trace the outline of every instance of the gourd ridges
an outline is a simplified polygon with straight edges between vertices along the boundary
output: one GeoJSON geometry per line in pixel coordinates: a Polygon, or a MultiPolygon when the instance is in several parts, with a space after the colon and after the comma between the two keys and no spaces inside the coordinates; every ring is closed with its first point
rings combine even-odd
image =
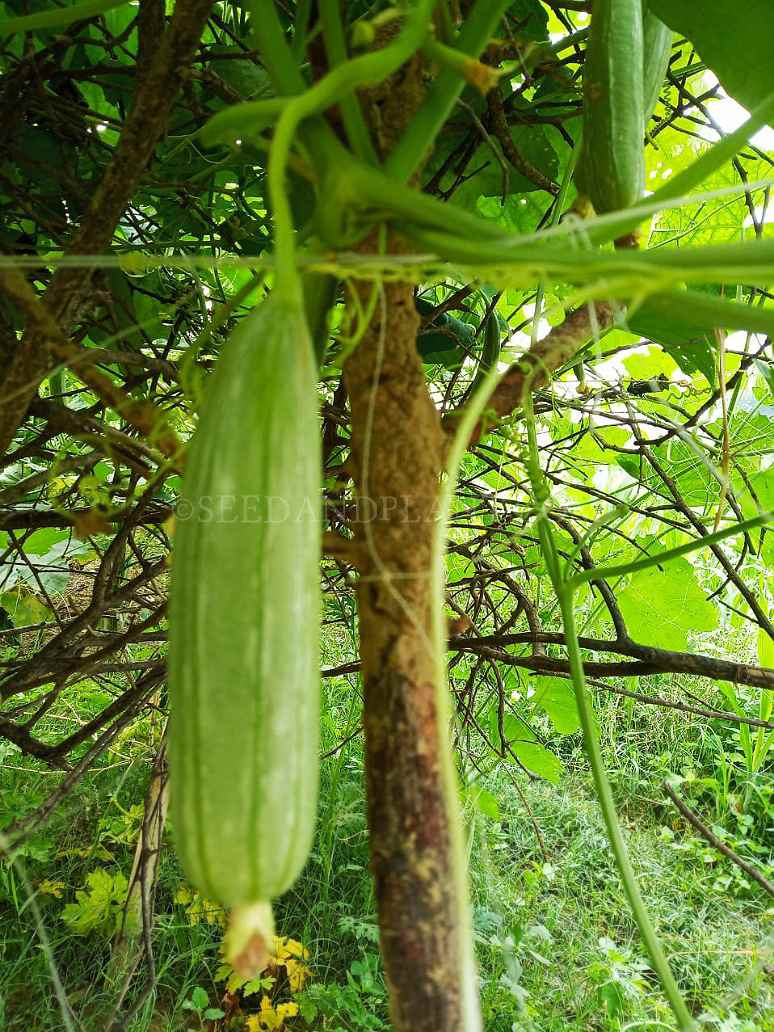
{"type": "MultiPolygon", "coordinates": [[[[170,755],[186,793],[173,802],[181,852],[188,875],[203,891],[229,905],[278,894],[291,883],[306,858],[314,824],[318,738],[317,696],[319,671],[317,656],[319,530],[316,518],[307,536],[298,537],[293,525],[222,524],[193,520],[179,531],[171,609],[179,634],[174,637],[169,664],[175,693],[170,755]],[[250,712],[231,712],[227,704],[208,695],[220,665],[227,672],[232,665],[218,636],[229,629],[218,610],[219,596],[206,571],[222,586],[228,551],[242,545],[247,553],[241,583],[224,587],[223,599],[233,592],[252,620],[249,656],[243,656],[246,682],[237,685],[237,701],[250,712]],[[251,773],[232,787],[206,781],[218,758],[207,753],[214,720],[233,726],[242,738],[244,721],[252,730],[251,743],[242,759],[251,773]],[[278,720],[287,704],[277,693],[296,695],[288,718],[296,735],[293,749],[277,738],[278,720]],[[272,593],[281,590],[295,600],[293,627],[284,626],[272,607],[272,593]],[[284,633],[288,646],[272,653],[268,644],[284,633]],[[272,677],[275,663],[292,682],[283,686],[272,677]],[[296,552],[284,569],[278,564],[295,544],[296,552]],[[234,864],[240,846],[245,850],[246,864],[234,864]],[[289,583],[278,588],[269,581],[285,575],[289,583]],[[224,840],[225,829],[237,842],[224,840]],[[220,556],[224,570],[216,568],[220,556]]],[[[319,429],[316,418],[314,373],[303,324],[280,312],[263,310],[243,323],[227,348],[211,384],[198,438],[192,447],[186,496],[193,503],[202,494],[234,493],[234,468],[250,495],[291,497],[291,505],[308,499],[316,509],[319,497],[319,429]],[[256,442],[251,453],[244,448],[244,440],[256,442]],[[260,409],[261,394],[270,411],[260,409]]]]}

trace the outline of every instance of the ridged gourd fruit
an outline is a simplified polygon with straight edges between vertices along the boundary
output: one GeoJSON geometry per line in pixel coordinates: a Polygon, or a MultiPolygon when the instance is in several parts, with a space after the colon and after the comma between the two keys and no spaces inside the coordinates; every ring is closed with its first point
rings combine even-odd
{"type": "Polygon", "coordinates": [[[209,384],[199,424],[189,448],[176,521],[170,596],[170,646],[169,650],[171,810],[176,846],[188,879],[206,896],[231,909],[226,955],[237,970],[252,975],[264,967],[273,938],[271,900],[285,892],[297,878],[310,852],[316,817],[319,757],[319,677],[321,473],[316,366],[302,307],[271,295],[230,335],[209,384]]]}

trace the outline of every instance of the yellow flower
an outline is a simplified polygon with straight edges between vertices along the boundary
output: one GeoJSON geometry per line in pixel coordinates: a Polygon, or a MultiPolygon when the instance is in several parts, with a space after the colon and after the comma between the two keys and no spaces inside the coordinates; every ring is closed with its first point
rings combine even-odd
{"type": "Polygon", "coordinates": [[[58,899],[62,897],[65,886],[64,882],[51,880],[47,879],[43,879],[38,886],[38,891],[42,894],[51,895],[58,899]]]}
{"type": "Polygon", "coordinates": [[[199,892],[184,884],[177,889],[174,901],[184,907],[189,924],[196,925],[203,921],[210,925],[225,926],[225,914],[223,908],[217,904],[201,896],[199,892]]]}
{"type": "Polygon", "coordinates": [[[264,995],[261,1000],[261,1009],[259,1013],[248,1017],[246,1025],[247,1032],[282,1032],[285,1020],[296,1016],[299,1010],[298,1005],[292,1002],[280,1004],[275,1008],[268,996],[264,995]]]}
{"type": "Polygon", "coordinates": [[[291,992],[294,994],[300,991],[311,976],[312,973],[309,967],[301,962],[290,957],[285,963],[291,992]]]}
{"type": "Polygon", "coordinates": [[[289,939],[285,939],[285,948],[289,954],[300,959],[309,959],[309,951],[300,943],[295,940],[289,939]]]}
{"type": "Polygon", "coordinates": [[[310,969],[303,961],[309,960],[309,951],[299,941],[284,937],[275,936],[271,963],[273,967],[285,967],[289,980],[291,992],[295,993],[301,990],[312,973],[310,969]]]}
{"type": "Polygon", "coordinates": [[[191,902],[193,898],[193,893],[189,886],[183,883],[178,887],[174,898],[175,902],[180,904],[185,905],[191,902]]]}

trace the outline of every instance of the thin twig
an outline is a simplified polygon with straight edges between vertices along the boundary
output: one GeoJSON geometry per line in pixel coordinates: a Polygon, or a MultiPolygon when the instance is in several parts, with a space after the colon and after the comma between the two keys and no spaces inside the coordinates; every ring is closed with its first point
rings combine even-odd
{"type": "Polygon", "coordinates": [[[718,838],[683,801],[666,781],[663,781],[663,788],[679,811],[692,826],[703,837],[719,852],[733,862],[769,894],[774,897],[774,885],[755,867],[743,859],[732,849],[718,838]]]}

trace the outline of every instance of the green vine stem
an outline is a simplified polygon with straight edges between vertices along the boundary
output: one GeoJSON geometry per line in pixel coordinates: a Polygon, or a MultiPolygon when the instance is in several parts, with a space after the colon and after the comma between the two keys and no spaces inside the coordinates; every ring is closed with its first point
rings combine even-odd
{"type": "Polygon", "coordinates": [[[312,0],[298,0],[295,13],[292,46],[292,52],[295,59],[298,63],[302,63],[305,59],[306,37],[312,5],[312,0]]]}
{"type": "Polygon", "coordinates": [[[733,284],[741,278],[749,283],[756,279],[763,285],[770,283],[774,266],[774,240],[762,239],[742,243],[707,245],[669,251],[657,248],[643,252],[586,250],[571,246],[557,247],[547,242],[541,246],[539,234],[530,246],[517,240],[514,246],[502,245],[495,241],[465,238],[456,233],[405,226],[405,233],[431,253],[443,258],[473,266],[516,267],[561,278],[565,276],[578,283],[585,279],[599,280],[617,276],[623,281],[630,276],[638,277],[644,283],[652,281],[650,293],[677,282],[703,281],[707,274],[733,284]],[[663,277],[660,285],[655,276],[663,277]]]}
{"type": "MultiPolygon", "coordinates": [[[[376,217],[401,220],[410,225],[432,228],[473,241],[495,241],[511,252],[509,257],[517,259],[516,249],[526,251],[532,259],[538,259],[537,244],[556,255],[556,245],[565,239],[573,252],[565,257],[576,262],[582,257],[579,251],[610,240],[633,228],[653,212],[671,206],[733,156],[756,130],[774,115],[774,93],[755,108],[747,123],[715,144],[695,162],[666,183],[650,197],[628,212],[611,214],[578,226],[569,221],[533,237],[521,238],[506,234],[493,224],[414,191],[395,180],[391,163],[398,162],[406,141],[418,135],[417,125],[424,124],[420,156],[445,119],[433,98],[442,88],[446,75],[454,78],[453,90],[461,89],[464,81],[447,69],[438,76],[424,103],[385,165],[385,172],[358,160],[342,146],[323,119],[308,117],[350,93],[363,77],[388,75],[377,66],[383,61],[393,69],[422,44],[428,25],[427,11],[433,5],[426,3],[415,11],[400,37],[384,50],[345,62],[304,94],[297,96],[285,113],[285,127],[292,131],[305,118],[301,135],[320,164],[335,165],[343,204],[349,199],[353,208],[376,217]],[[407,34],[413,37],[403,53],[395,49],[407,41],[407,34]]],[[[302,93],[305,84],[280,25],[273,0],[251,0],[253,36],[277,90],[286,95],[302,93]]],[[[472,262],[492,261],[489,245],[478,248],[467,245],[457,259],[472,262]]],[[[446,237],[443,243],[456,245],[455,254],[463,243],[446,237]]],[[[458,42],[458,50],[475,48],[465,46],[465,31],[458,42]]],[[[480,30],[477,40],[484,46],[488,36],[480,30]]]]}
{"type": "MultiPolygon", "coordinates": [[[[298,286],[293,221],[285,184],[285,175],[292,145],[299,125],[302,121],[336,103],[363,83],[384,81],[420,47],[429,28],[434,0],[420,0],[407,19],[403,29],[395,40],[380,50],[350,60],[331,71],[323,79],[288,103],[278,120],[270,152],[267,178],[274,215],[277,289],[288,296],[297,294],[298,286]]],[[[273,10],[273,0],[266,0],[273,10]]]]}
{"type": "MultiPolygon", "coordinates": [[[[594,714],[586,687],[585,674],[574,614],[574,595],[579,579],[565,579],[547,512],[550,501],[549,489],[541,470],[531,393],[527,384],[522,401],[528,437],[527,467],[535,499],[537,528],[547,567],[561,611],[570,671],[596,793],[616,865],[635,920],[654,970],[657,974],[681,1032],[690,1032],[697,1027],[678,988],[662,946],[646,909],[620,828],[612,792],[605,768],[594,714]]],[[[594,580],[604,575],[597,569],[588,572],[594,580]]]]}
{"type": "Polygon", "coordinates": [[[460,965],[459,980],[463,1005],[463,1032],[480,1032],[482,1027],[480,1011],[472,918],[467,875],[468,852],[463,824],[454,756],[449,733],[453,717],[447,674],[447,624],[445,606],[446,557],[451,509],[460,468],[474,427],[484,412],[487,402],[503,375],[495,363],[464,410],[448,452],[445,476],[440,489],[430,571],[432,606],[431,642],[435,666],[435,685],[438,743],[445,806],[451,840],[451,877],[457,909],[457,928],[460,944],[460,965]]]}
{"type": "MultiPolygon", "coordinates": [[[[465,81],[454,69],[444,68],[432,84],[424,101],[385,162],[385,170],[391,179],[401,183],[408,182],[423,160],[449,116],[465,85],[465,81]]],[[[478,0],[466,15],[464,24],[456,42],[456,50],[469,57],[478,57],[486,46],[511,0],[478,0]]]]}
{"type": "MultiPolygon", "coordinates": [[[[685,249],[666,258],[664,249],[648,252],[617,253],[597,252],[592,245],[604,236],[612,240],[622,228],[636,226],[642,219],[662,210],[700,199],[695,195],[656,199],[657,193],[650,197],[635,221],[622,221],[621,212],[591,220],[564,222],[534,234],[519,236],[506,232],[496,224],[395,182],[382,170],[366,166],[353,160],[340,173],[339,181],[354,210],[359,210],[365,216],[394,220],[398,228],[428,252],[469,264],[503,264],[521,260],[539,266],[541,261],[556,262],[567,268],[597,262],[595,274],[659,263],[682,265],[685,249]]],[[[770,241],[751,241],[744,244],[720,245],[727,250],[716,253],[721,260],[743,263],[747,274],[753,258],[758,262],[761,273],[770,278],[772,261],[770,241]]],[[[703,199],[727,196],[772,184],[771,179],[704,193],[703,199]]],[[[684,264],[688,266],[705,262],[710,253],[707,247],[700,247],[684,264]]]]}
{"type": "Polygon", "coordinates": [[[278,93],[282,95],[297,95],[304,91],[306,84],[297,62],[287,42],[284,29],[277,14],[274,0],[248,0],[248,8],[250,12],[250,34],[253,42],[260,55],[261,61],[278,93]]]}
{"type": "MultiPolygon", "coordinates": [[[[344,149],[323,119],[311,119],[302,127],[304,142],[313,149],[317,161],[336,165],[337,176],[347,183],[341,188],[355,208],[375,209],[381,218],[391,218],[476,240],[491,240],[508,247],[521,247],[535,257],[535,243],[550,247],[564,240],[570,243],[577,259],[579,246],[584,249],[616,239],[659,210],[677,205],[710,175],[732,158],[755,132],[774,118],[774,92],[755,107],[746,123],[710,147],[704,154],[627,212],[616,212],[578,225],[569,220],[538,235],[519,238],[486,221],[407,188],[404,183],[414,171],[446,119],[465,81],[447,68],[434,81],[425,100],[381,171],[355,159],[344,149]]],[[[250,0],[252,35],[277,91],[285,96],[303,94],[306,84],[286,40],[273,0],[250,0]]],[[[307,110],[299,115],[299,121],[352,91],[366,68],[361,63],[391,51],[395,43],[379,52],[351,60],[334,71],[303,96],[315,95],[307,110]],[[327,101],[314,91],[342,72],[344,76],[325,86],[333,98],[327,101]]],[[[458,51],[479,54],[497,23],[502,3],[494,5],[485,0],[478,1],[457,42],[458,51]]],[[[421,23],[415,13],[406,28],[419,26],[417,49],[429,22],[426,16],[421,23]]]]}
{"type": "MultiPolygon", "coordinates": [[[[352,92],[341,98],[339,105],[348,141],[354,153],[362,160],[371,165],[377,165],[378,159],[357,96],[352,92]]],[[[342,22],[340,0],[319,0],[319,14],[329,67],[331,70],[345,63],[348,58],[345,34],[342,22]]]]}
{"type": "Polygon", "coordinates": [[[627,898],[653,968],[659,978],[679,1028],[685,1032],[689,1032],[697,1027],[690,1013],[674,978],[667,958],[647,911],[622,835],[610,784],[603,762],[596,723],[586,687],[585,675],[574,615],[574,591],[564,586],[557,591],[564,629],[569,664],[588,757],[598,800],[615,860],[627,898]]]}
{"type": "Polygon", "coordinates": [[[83,2],[63,7],[40,11],[30,14],[0,20],[0,38],[20,33],[43,29],[51,29],[60,28],[80,20],[87,19],[122,5],[127,0],[83,0],[83,2]]]}
{"type": "Polygon", "coordinates": [[[429,61],[449,70],[477,89],[480,93],[485,94],[497,85],[501,74],[497,69],[492,66],[484,64],[475,57],[470,56],[455,48],[439,42],[429,37],[422,46],[422,53],[429,61]]]}
{"type": "Polygon", "coordinates": [[[582,584],[592,581],[610,579],[626,575],[656,566],[720,542],[734,536],[745,533],[774,521],[774,512],[770,511],[761,513],[757,516],[668,550],[628,563],[584,570],[567,579],[566,586],[573,591],[582,584]]]}
{"type": "MultiPolygon", "coordinates": [[[[305,92],[307,85],[293,52],[287,42],[284,29],[278,17],[274,0],[247,0],[250,17],[250,31],[253,44],[259,52],[261,61],[280,97],[297,97],[305,92]]],[[[303,142],[312,152],[318,165],[327,161],[334,162],[347,153],[328,123],[321,117],[309,121],[303,128],[303,142]]]]}

